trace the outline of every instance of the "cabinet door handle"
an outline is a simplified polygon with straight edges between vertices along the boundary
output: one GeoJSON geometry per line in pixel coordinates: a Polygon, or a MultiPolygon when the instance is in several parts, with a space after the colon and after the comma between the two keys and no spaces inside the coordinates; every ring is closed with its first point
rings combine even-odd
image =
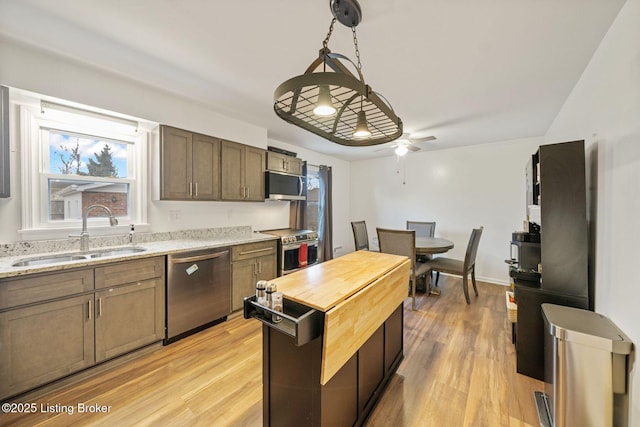
{"type": "Polygon", "coordinates": [[[192,196],[193,196],[193,184],[191,181],[189,184],[189,195],[192,196]]]}
{"type": "Polygon", "coordinates": [[[198,195],[198,184],[196,181],[195,186],[195,196],[197,199],[198,195]]]}
{"type": "Polygon", "coordinates": [[[267,251],[271,251],[272,249],[270,246],[269,248],[265,248],[252,250],[240,252],[239,255],[246,255],[258,253],[267,251]]]}
{"type": "Polygon", "coordinates": [[[249,197],[250,192],[250,188],[249,187],[245,187],[246,189],[246,194],[245,199],[248,199],[249,197]]]}
{"type": "Polygon", "coordinates": [[[200,255],[189,257],[175,258],[177,257],[170,257],[169,263],[173,264],[186,263],[202,261],[212,259],[218,258],[222,256],[226,255],[230,252],[228,251],[222,251],[208,254],[200,255]]]}
{"type": "Polygon", "coordinates": [[[101,317],[102,313],[102,298],[99,298],[98,300],[98,304],[96,318],[101,317]]]}
{"type": "Polygon", "coordinates": [[[91,300],[88,300],[88,320],[91,320],[92,317],[91,312],[92,312],[91,305],[91,300]]]}
{"type": "Polygon", "coordinates": [[[262,272],[262,263],[260,260],[258,263],[258,273],[261,274],[262,272]]]}

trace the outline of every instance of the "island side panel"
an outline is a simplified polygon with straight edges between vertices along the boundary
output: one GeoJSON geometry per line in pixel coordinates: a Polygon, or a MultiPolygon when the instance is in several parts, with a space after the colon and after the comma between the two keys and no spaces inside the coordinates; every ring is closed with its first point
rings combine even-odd
{"type": "Polygon", "coordinates": [[[263,416],[263,426],[314,426],[314,420],[320,419],[320,400],[319,375],[322,339],[319,337],[302,346],[296,346],[294,339],[280,332],[265,325],[263,329],[264,342],[263,347],[264,368],[263,373],[263,384],[265,398],[263,416]]]}

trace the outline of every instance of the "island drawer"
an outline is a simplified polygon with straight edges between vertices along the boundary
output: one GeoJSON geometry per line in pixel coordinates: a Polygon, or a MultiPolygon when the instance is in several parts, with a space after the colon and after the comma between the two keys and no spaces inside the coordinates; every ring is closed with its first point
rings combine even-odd
{"type": "Polygon", "coordinates": [[[280,313],[257,303],[255,296],[251,296],[244,299],[244,317],[247,319],[254,318],[262,322],[262,323],[291,337],[295,340],[296,346],[301,346],[322,335],[324,322],[324,313],[293,301],[286,299],[283,300],[283,308],[284,312],[280,313]],[[283,319],[277,323],[271,320],[277,315],[283,319]]]}

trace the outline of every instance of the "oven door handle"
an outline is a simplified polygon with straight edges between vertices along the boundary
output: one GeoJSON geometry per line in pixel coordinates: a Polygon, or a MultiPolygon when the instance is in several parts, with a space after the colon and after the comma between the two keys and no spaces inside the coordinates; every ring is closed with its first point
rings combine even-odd
{"type": "Polygon", "coordinates": [[[318,242],[317,240],[313,240],[311,241],[304,241],[294,244],[283,245],[282,249],[285,251],[290,250],[299,249],[300,245],[304,243],[306,243],[308,247],[318,246],[318,242]]]}
{"type": "Polygon", "coordinates": [[[171,257],[170,260],[171,263],[176,264],[194,262],[202,261],[212,259],[218,258],[223,256],[228,255],[229,251],[225,251],[221,252],[217,252],[212,254],[207,254],[195,256],[179,258],[175,258],[171,257]]]}

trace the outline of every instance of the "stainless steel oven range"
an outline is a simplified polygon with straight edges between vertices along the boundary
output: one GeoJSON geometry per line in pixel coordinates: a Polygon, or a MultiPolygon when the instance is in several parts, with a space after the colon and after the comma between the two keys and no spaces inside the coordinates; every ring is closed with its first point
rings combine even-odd
{"type": "Polygon", "coordinates": [[[278,237],[278,276],[285,275],[313,265],[318,262],[318,237],[317,232],[310,230],[281,229],[261,231],[264,233],[270,234],[278,237]]]}

